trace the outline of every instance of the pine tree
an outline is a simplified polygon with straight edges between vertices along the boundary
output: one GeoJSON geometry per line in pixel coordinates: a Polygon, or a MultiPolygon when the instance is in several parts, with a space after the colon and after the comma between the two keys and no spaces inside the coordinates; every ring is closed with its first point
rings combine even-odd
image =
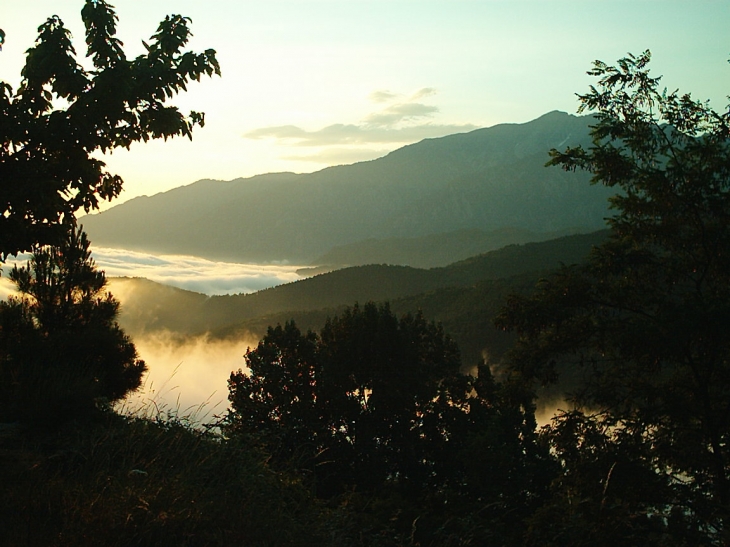
{"type": "Polygon", "coordinates": [[[4,419],[43,423],[83,417],[118,400],[139,387],[146,368],[145,363],[139,359],[134,345],[116,322],[119,305],[110,293],[104,291],[106,283],[104,272],[97,270],[90,253],[88,240],[81,230],[72,229],[62,245],[39,247],[26,267],[13,267],[10,276],[21,295],[0,303],[0,412],[4,419]]]}

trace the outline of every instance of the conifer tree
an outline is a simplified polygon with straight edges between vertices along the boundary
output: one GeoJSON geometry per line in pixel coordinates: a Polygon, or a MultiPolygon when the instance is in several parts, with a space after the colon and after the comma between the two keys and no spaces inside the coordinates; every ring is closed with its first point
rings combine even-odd
{"type": "Polygon", "coordinates": [[[36,250],[27,266],[13,268],[9,275],[20,294],[0,303],[0,411],[4,420],[17,420],[41,423],[83,417],[122,398],[139,387],[146,368],[145,363],[139,359],[134,345],[116,322],[119,305],[110,293],[104,291],[106,283],[104,272],[97,270],[89,250],[89,241],[81,230],[72,229],[61,246],[43,246],[36,250]]]}

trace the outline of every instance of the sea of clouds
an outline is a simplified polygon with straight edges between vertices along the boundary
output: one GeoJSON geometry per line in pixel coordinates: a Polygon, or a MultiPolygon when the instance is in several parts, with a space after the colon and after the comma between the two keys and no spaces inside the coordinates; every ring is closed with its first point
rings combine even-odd
{"type": "MultiPolygon", "coordinates": [[[[151,415],[171,413],[189,417],[198,422],[205,422],[225,413],[228,403],[227,381],[231,372],[245,368],[244,355],[248,347],[255,347],[259,340],[254,336],[245,336],[233,341],[212,340],[205,333],[195,337],[181,337],[171,333],[136,334],[133,339],[139,355],[149,366],[142,388],[122,403],[121,408],[126,411],[151,415]]],[[[125,300],[133,298],[122,285],[114,282],[114,277],[141,277],[163,284],[212,296],[216,295],[249,293],[300,279],[295,271],[302,266],[286,264],[248,264],[213,261],[193,256],[159,255],[109,248],[93,248],[93,257],[98,268],[106,272],[111,291],[120,302],[124,311],[125,300]]],[[[6,298],[15,291],[7,276],[14,264],[25,265],[28,255],[7,262],[0,277],[0,298],[6,298]]]]}
{"type": "MultiPolygon", "coordinates": [[[[183,289],[208,295],[217,295],[249,293],[302,279],[296,272],[302,265],[280,264],[247,264],[208,260],[200,257],[177,255],[157,255],[120,249],[94,247],[92,256],[98,268],[106,273],[107,278],[120,277],[141,277],[149,280],[183,289]]],[[[6,276],[14,265],[25,265],[29,255],[19,255],[15,260],[9,259],[3,268],[2,282],[0,288],[0,296],[6,296],[10,286],[6,276]]]]}
{"type": "Polygon", "coordinates": [[[156,255],[119,249],[105,248],[101,247],[93,249],[93,257],[99,269],[106,271],[107,277],[141,277],[157,282],[179,288],[209,295],[216,295],[249,293],[300,279],[296,271],[302,266],[286,264],[247,264],[208,260],[200,257],[176,255],[156,255]]]}

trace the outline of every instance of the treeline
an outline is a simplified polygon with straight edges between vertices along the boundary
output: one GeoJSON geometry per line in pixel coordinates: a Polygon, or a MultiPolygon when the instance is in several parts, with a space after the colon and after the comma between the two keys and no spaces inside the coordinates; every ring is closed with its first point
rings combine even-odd
{"type": "Polygon", "coordinates": [[[394,312],[401,314],[421,309],[426,317],[440,322],[459,344],[465,365],[473,368],[482,358],[483,349],[489,346],[489,353],[498,361],[508,345],[509,336],[495,330],[491,321],[511,292],[528,292],[542,275],[560,265],[577,263],[585,259],[592,247],[605,241],[608,231],[568,236],[545,242],[513,245],[444,267],[425,270],[401,266],[375,265],[347,268],[250,294],[208,297],[139,279],[117,279],[112,282],[127,294],[119,321],[131,335],[136,336],[167,330],[181,337],[206,334],[214,338],[235,339],[247,332],[263,338],[268,326],[294,319],[303,328],[317,330],[323,326],[327,317],[342,312],[345,307],[356,302],[389,301],[394,312]]]}

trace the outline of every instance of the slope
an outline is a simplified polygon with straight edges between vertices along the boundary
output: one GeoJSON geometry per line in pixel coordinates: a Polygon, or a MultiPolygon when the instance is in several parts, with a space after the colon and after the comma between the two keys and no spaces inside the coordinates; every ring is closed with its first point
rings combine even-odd
{"type": "Polygon", "coordinates": [[[138,279],[116,279],[111,289],[123,302],[120,324],[132,335],[165,330],[184,337],[207,332],[218,338],[234,338],[248,332],[260,338],[268,326],[294,319],[304,328],[320,328],[327,316],[344,306],[370,300],[391,301],[395,312],[402,313],[423,309],[429,319],[441,321],[462,347],[466,363],[474,363],[486,346],[496,356],[506,348],[505,338],[498,336],[491,325],[492,316],[509,292],[531,287],[542,273],[564,263],[580,262],[593,246],[604,240],[607,231],[589,234],[569,236],[545,242],[513,245],[441,268],[427,270],[401,266],[373,265],[347,268],[246,295],[208,297],[138,279]]]}
{"type": "Polygon", "coordinates": [[[102,213],[80,219],[94,244],[163,253],[180,253],[237,261],[260,262],[284,260],[308,263],[334,247],[368,239],[407,238],[472,229],[489,231],[509,227],[538,232],[547,232],[573,228],[598,229],[603,225],[609,189],[589,187],[586,175],[544,168],[549,148],[587,142],[589,118],[553,112],[526,124],[506,124],[408,145],[378,160],[329,168],[312,174],[271,174],[225,182],[205,180],[150,197],[136,198],[102,213]]]}

